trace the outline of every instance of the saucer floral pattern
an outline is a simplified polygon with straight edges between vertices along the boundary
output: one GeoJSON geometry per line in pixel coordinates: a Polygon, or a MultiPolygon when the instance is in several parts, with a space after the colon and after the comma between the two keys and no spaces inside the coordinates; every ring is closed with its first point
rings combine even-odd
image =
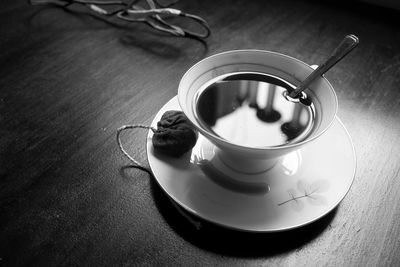
{"type": "Polygon", "coordinates": [[[323,193],[327,192],[330,186],[329,184],[329,180],[325,179],[320,179],[310,183],[306,182],[302,180],[298,180],[296,184],[296,189],[290,188],[287,192],[289,196],[288,200],[282,202],[278,204],[278,206],[289,205],[296,211],[301,211],[305,207],[306,203],[312,205],[326,205],[329,203],[323,193]]]}

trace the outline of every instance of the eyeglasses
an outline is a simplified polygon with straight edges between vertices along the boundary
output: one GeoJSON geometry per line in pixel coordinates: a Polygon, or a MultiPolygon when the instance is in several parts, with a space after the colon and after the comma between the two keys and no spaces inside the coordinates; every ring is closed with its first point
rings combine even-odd
{"type": "Polygon", "coordinates": [[[81,4],[88,8],[92,11],[103,16],[111,17],[115,16],[120,19],[131,22],[143,22],[149,25],[155,29],[175,36],[202,39],[207,38],[210,34],[210,29],[206,21],[201,17],[191,14],[183,12],[180,10],[169,7],[177,2],[177,1],[164,5],[160,4],[157,0],[146,0],[148,8],[145,8],[138,4],[137,5],[138,0],[130,0],[127,2],[120,0],[107,0],[103,1],[99,0],[29,0],[31,5],[52,4],[66,8],[72,4],[81,4]],[[185,20],[191,20],[197,23],[202,29],[198,32],[187,29],[170,23],[166,21],[166,20],[172,17],[179,17],[185,20]],[[114,8],[105,8],[105,6],[111,6],[114,8]]]}

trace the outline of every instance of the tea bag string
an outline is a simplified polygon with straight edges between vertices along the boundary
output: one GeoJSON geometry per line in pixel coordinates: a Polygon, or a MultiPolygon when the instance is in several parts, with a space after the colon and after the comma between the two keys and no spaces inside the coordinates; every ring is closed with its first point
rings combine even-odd
{"type": "Polygon", "coordinates": [[[139,124],[134,124],[132,125],[124,125],[118,128],[116,137],[118,146],[121,151],[129,160],[135,164],[135,167],[142,169],[150,173],[150,172],[149,168],[145,166],[141,163],[132,157],[124,148],[122,144],[121,137],[121,133],[126,130],[131,129],[141,128],[142,129],[149,129],[153,131],[153,133],[157,130],[153,127],[145,125],[139,124]]]}
{"type": "MultiPolygon", "coordinates": [[[[151,172],[149,168],[143,165],[143,164],[136,160],[131,156],[129,154],[124,148],[122,144],[121,138],[120,136],[122,132],[126,130],[140,128],[153,130],[153,134],[156,130],[155,128],[150,126],[139,124],[134,124],[132,125],[124,125],[118,128],[116,137],[119,148],[124,155],[131,161],[136,165],[134,167],[144,170],[151,174],[151,172]]],[[[169,199],[172,204],[181,215],[188,220],[188,222],[192,224],[195,228],[196,230],[200,230],[202,227],[202,223],[188,215],[185,211],[183,211],[181,207],[176,204],[173,200],[169,198],[169,199]]]]}

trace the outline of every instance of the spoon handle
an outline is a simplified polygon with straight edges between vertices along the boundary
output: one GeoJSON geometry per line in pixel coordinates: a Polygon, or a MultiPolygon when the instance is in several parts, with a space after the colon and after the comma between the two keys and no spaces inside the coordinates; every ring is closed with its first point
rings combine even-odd
{"type": "Polygon", "coordinates": [[[317,77],[321,76],[329,70],[333,66],[337,63],[358,45],[359,41],[358,37],[352,34],[345,37],[327,60],[310,74],[295,90],[288,94],[290,97],[295,98],[313,82],[317,77]]]}

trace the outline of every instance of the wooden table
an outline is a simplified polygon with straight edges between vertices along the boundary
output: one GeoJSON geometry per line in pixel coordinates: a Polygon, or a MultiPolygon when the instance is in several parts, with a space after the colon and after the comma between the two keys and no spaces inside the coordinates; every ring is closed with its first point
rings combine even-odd
{"type": "MultiPolygon", "coordinates": [[[[172,37],[156,31],[144,24],[106,22],[76,6],[69,11],[53,7],[31,7],[24,1],[2,0],[0,6],[0,265],[65,266],[77,265],[198,266],[214,265],[233,266],[398,266],[400,262],[400,188],[399,165],[400,145],[400,28],[396,25],[399,12],[359,3],[346,4],[321,1],[239,1],[180,1],[175,7],[207,19],[213,33],[204,43],[197,40],[172,37]],[[133,123],[149,124],[159,109],[176,94],[180,78],[190,66],[207,56],[227,50],[247,48],[271,50],[289,55],[311,64],[321,63],[347,33],[355,33],[360,39],[360,45],[355,51],[325,75],[336,90],[339,102],[338,115],[352,136],[357,156],[357,170],[354,182],[348,194],[337,208],[317,222],[293,231],[271,234],[252,234],[229,230],[204,222],[200,231],[172,203],[149,174],[133,167],[120,153],[115,140],[117,128],[124,124],[133,123]]],[[[145,146],[146,131],[138,131],[123,138],[131,154],[147,165],[145,146]]]]}

